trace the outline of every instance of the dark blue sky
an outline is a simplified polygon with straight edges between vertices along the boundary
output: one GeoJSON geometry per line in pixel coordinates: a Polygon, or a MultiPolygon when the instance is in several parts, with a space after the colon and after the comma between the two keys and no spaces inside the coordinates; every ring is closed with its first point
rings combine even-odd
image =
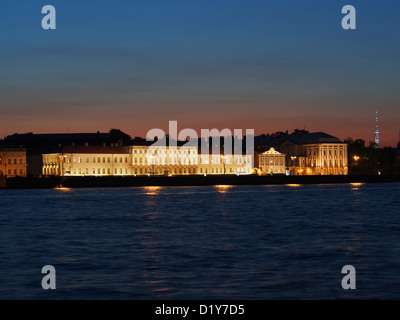
{"type": "Polygon", "coordinates": [[[149,129],[157,127],[167,130],[169,120],[178,120],[179,129],[190,127],[200,132],[201,128],[255,129],[256,134],[306,127],[309,131],[324,131],[342,138],[351,137],[373,140],[375,110],[379,109],[382,144],[391,145],[397,143],[399,131],[400,63],[399,19],[400,5],[397,1],[340,0],[324,1],[309,0],[297,1],[217,0],[69,1],[3,0],[0,16],[0,88],[1,134],[20,132],[60,132],[107,131],[111,128],[118,128],[134,136],[144,136],[149,129]],[[344,31],[341,27],[341,9],[348,3],[357,8],[357,30],[344,31]],[[41,27],[41,7],[48,3],[57,9],[57,29],[45,31],[41,27]]]}

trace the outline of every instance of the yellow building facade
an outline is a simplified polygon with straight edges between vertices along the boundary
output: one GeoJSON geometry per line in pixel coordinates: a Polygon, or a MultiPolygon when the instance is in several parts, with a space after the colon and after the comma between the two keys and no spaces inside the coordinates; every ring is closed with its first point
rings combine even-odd
{"type": "Polygon", "coordinates": [[[152,148],[148,146],[104,147],[84,146],[69,146],[64,148],[61,152],[44,154],[42,156],[43,167],[42,172],[42,176],[128,176],[159,175],[167,176],[182,175],[195,175],[250,174],[253,168],[253,159],[251,155],[236,156],[210,155],[199,155],[196,146],[188,147],[189,146],[174,147],[164,146],[152,148]]]}
{"type": "Polygon", "coordinates": [[[271,147],[269,150],[261,154],[259,154],[259,166],[260,174],[285,174],[286,172],[286,167],[285,154],[281,153],[277,151],[273,148],[271,147]]]}
{"type": "Polygon", "coordinates": [[[202,175],[241,174],[249,174],[252,169],[253,160],[251,155],[238,156],[234,155],[229,156],[206,154],[208,155],[199,154],[196,146],[158,146],[153,148],[146,146],[129,146],[129,152],[132,156],[133,175],[164,175],[168,176],[177,175],[202,175]]]}
{"type": "Polygon", "coordinates": [[[0,148],[0,176],[12,177],[16,177],[18,176],[23,177],[27,177],[27,173],[26,150],[21,148],[0,148]]]}
{"type": "Polygon", "coordinates": [[[61,152],[48,154],[43,154],[43,175],[46,176],[50,175],[63,176],[123,176],[132,175],[131,155],[124,149],[120,147],[74,146],[66,146],[61,152]]]}
{"type": "Polygon", "coordinates": [[[322,143],[298,145],[289,143],[285,143],[281,146],[281,150],[287,155],[287,164],[290,170],[291,174],[300,175],[348,175],[348,163],[347,144],[343,143],[322,143]]]}

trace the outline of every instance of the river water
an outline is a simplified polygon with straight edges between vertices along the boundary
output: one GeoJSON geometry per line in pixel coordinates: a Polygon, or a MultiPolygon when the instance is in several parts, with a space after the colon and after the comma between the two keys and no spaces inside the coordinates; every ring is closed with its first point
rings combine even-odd
{"type": "Polygon", "coordinates": [[[400,183],[395,183],[369,184],[175,187],[20,190],[0,190],[0,299],[400,299],[400,183]],[[41,272],[44,265],[51,265],[55,268],[56,290],[44,290],[41,283],[44,276],[41,272]],[[346,265],[354,265],[356,289],[345,290],[342,286],[342,267],[346,265]]]}

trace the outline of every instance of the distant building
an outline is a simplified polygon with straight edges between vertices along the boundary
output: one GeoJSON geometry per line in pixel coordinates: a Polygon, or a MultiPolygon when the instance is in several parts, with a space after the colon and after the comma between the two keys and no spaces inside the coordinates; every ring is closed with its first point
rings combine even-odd
{"type": "Polygon", "coordinates": [[[27,155],[27,175],[37,177],[42,175],[45,166],[43,162],[43,154],[58,154],[65,146],[121,146],[127,144],[131,140],[130,136],[117,129],[113,129],[105,133],[98,132],[94,133],[69,133],[39,134],[30,133],[22,134],[15,134],[7,136],[4,140],[4,143],[6,143],[20,146],[26,149],[27,155]]]}
{"type": "Polygon", "coordinates": [[[0,176],[6,176],[7,178],[20,176],[21,177],[26,177],[27,173],[26,150],[23,148],[0,146],[0,176]]]}
{"type": "Polygon", "coordinates": [[[253,167],[253,155],[234,155],[226,156],[223,154],[211,155],[213,154],[200,154],[199,157],[199,161],[197,174],[204,175],[220,175],[224,174],[237,175],[247,175],[252,173],[253,167]]]}
{"type": "Polygon", "coordinates": [[[348,163],[347,144],[342,142],[337,138],[321,132],[289,136],[280,146],[281,151],[286,154],[286,162],[291,174],[296,175],[348,175],[348,163]]]}
{"type": "Polygon", "coordinates": [[[190,146],[183,145],[171,146],[166,145],[149,148],[148,143],[134,145],[127,147],[132,157],[133,174],[136,175],[186,175],[196,175],[249,174],[252,169],[252,156],[225,156],[222,154],[199,154],[197,146],[194,145],[190,146]]]}
{"type": "Polygon", "coordinates": [[[128,151],[120,147],[81,146],[66,146],[60,152],[44,154],[42,155],[43,161],[42,175],[45,176],[53,175],[58,176],[121,176],[132,175],[132,171],[131,156],[128,151]]]}
{"type": "Polygon", "coordinates": [[[106,133],[96,132],[98,133],[66,133],[44,134],[36,134],[32,133],[20,134],[16,133],[8,136],[3,140],[7,143],[11,143],[26,148],[28,153],[35,152],[40,153],[50,152],[58,148],[59,149],[65,146],[73,145],[82,146],[121,146],[127,144],[131,140],[130,136],[117,129],[113,129],[106,133]]]}
{"type": "Polygon", "coordinates": [[[134,175],[187,175],[196,173],[198,158],[197,148],[195,146],[191,147],[179,146],[159,146],[149,150],[150,145],[134,145],[129,147],[128,150],[132,157],[132,166],[134,175]]]}
{"type": "Polygon", "coordinates": [[[260,173],[261,174],[285,174],[286,172],[286,167],[285,154],[276,151],[272,146],[269,150],[263,153],[259,154],[258,159],[259,157],[258,162],[260,173]]]}

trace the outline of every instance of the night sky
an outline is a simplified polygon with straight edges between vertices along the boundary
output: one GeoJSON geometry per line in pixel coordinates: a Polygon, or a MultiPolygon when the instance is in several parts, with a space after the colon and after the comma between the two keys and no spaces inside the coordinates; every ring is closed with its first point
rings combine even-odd
{"type": "Polygon", "coordinates": [[[298,129],[326,132],[342,139],[349,137],[373,140],[375,127],[375,110],[379,110],[381,146],[395,146],[399,140],[400,62],[400,1],[338,0],[275,0],[223,0],[95,0],[76,1],[72,0],[3,0],[0,15],[0,132],[2,136],[14,133],[83,132],[105,132],[115,127],[133,136],[144,136],[152,128],[168,129],[168,120],[178,120],[178,129],[193,128],[199,132],[203,128],[254,129],[256,134],[298,129]],[[357,30],[342,30],[342,7],[347,4],[354,5],[357,11],[357,30]],[[53,5],[57,12],[57,30],[43,30],[41,8],[47,4],[53,5]]]}

